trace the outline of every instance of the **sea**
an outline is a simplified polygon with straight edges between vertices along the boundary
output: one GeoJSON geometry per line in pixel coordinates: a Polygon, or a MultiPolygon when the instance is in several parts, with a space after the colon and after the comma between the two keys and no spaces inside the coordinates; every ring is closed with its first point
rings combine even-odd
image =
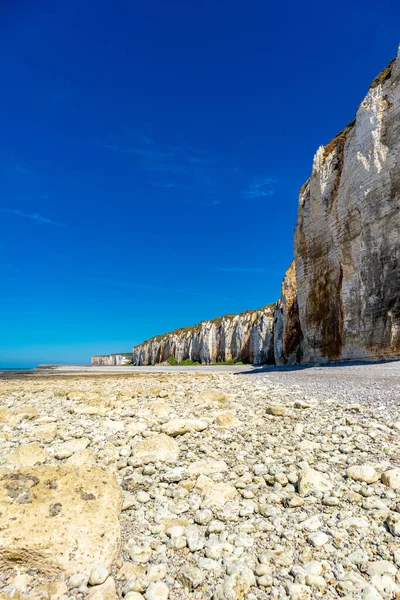
{"type": "Polygon", "coordinates": [[[13,372],[21,372],[28,371],[32,369],[37,365],[29,365],[22,367],[18,366],[6,367],[2,367],[4,366],[0,365],[0,374],[3,372],[8,372],[6,373],[13,372]]]}

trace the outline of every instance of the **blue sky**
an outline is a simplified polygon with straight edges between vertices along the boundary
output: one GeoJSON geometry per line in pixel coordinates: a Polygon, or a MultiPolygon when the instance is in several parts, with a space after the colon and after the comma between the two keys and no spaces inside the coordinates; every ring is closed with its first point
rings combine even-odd
{"type": "Polygon", "coordinates": [[[326,143],[351,120],[372,79],[396,54],[399,38],[400,4],[394,0],[337,1],[334,6],[317,1],[276,3],[258,0],[244,2],[171,0],[23,1],[4,0],[0,8],[0,70],[2,74],[0,168],[0,366],[27,365],[43,362],[88,362],[91,354],[126,351],[147,337],[223,314],[259,307],[278,298],[282,276],[292,257],[292,236],[296,218],[298,189],[309,176],[313,155],[320,144],[326,143]]]}

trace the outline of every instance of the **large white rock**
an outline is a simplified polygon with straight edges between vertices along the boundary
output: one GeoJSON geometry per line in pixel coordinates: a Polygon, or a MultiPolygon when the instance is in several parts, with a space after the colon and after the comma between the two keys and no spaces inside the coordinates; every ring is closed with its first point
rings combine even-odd
{"type": "Polygon", "coordinates": [[[96,585],[90,589],[86,597],[86,600],[116,600],[117,596],[115,583],[113,577],[108,577],[105,582],[99,585],[96,585]]]}
{"type": "Polygon", "coordinates": [[[399,468],[395,468],[387,471],[382,474],[381,477],[382,482],[387,486],[392,489],[400,489],[400,470],[399,468]]]}
{"type": "Polygon", "coordinates": [[[61,571],[70,574],[78,572],[89,573],[93,566],[100,564],[109,569],[119,547],[120,538],[119,515],[122,503],[121,490],[114,476],[97,467],[39,466],[10,471],[0,471],[0,511],[1,517],[0,540],[0,569],[18,565],[26,569],[35,569],[50,574],[61,571]]]}
{"type": "Polygon", "coordinates": [[[222,507],[229,501],[238,499],[239,495],[236,489],[233,485],[229,483],[220,482],[218,483],[212,483],[206,486],[204,490],[203,501],[203,507],[211,508],[218,508],[222,507]]]}
{"type": "Polygon", "coordinates": [[[223,428],[236,427],[241,425],[241,421],[237,418],[235,414],[227,411],[217,414],[214,419],[214,424],[218,426],[223,428]]]}
{"type": "Polygon", "coordinates": [[[160,430],[170,436],[174,437],[188,433],[193,431],[198,432],[205,430],[208,426],[208,422],[198,419],[175,419],[163,424],[160,430]]]}
{"type": "Polygon", "coordinates": [[[68,458],[73,454],[80,451],[86,449],[89,444],[89,440],[86,438],[74,438],[76,439],[69,440],[60,444],[56,446],[55,451],[55,458],[59,459],[59,460],[63,459],[68,458]]]}
{"type": "Polygon", "coordinates": [[[378,480],[379,477],[374,467],[370,465],[354,465],[345,470],[348,477],[356,481],[364,482],[369,484],[374,483],[378,480]]]}
{"type": "Polygon", "coordinates": [[[393,512],[388,516],[387,521],[388,528],[390,532],[394,536],[400,536],[400,514],[398,513],[393,512]]]}
{"type": "Polygon", "coordinates": [[[141,464],[144,462],[154,462],[158,461],[165,462],[176,462],[179,455],[179,445],[171,436],[161,433],[138,443],[133,446],[130,460],[130,464],[141,464]]]}
{"type": "Polygon", "coordinates": [[[151,582],[146,591],[145,596],[146,600],[167,600],[169,596],[169,590],[167,585],[160,581],[155,582],[151,582]]]}
{"type": "Polygon", "coordinates": [[[332,489],[332,484],[325,475],[311,468],[306,468],[300,474],[298,486],[300,495],[305,496],[314,491],[323,492],[327,491],[332,489]]]}
{"type": "Polygon", "coordinates": [[[228,466],[225,461],[221,460],[204,460],[200,461],[197,461],[191,464],[190,465],[187,470],[188,475],[206,475],[224,472],[228,470],[228,466]]]}
{"type": "Polygon", "coordinates": [[[131,422],[126,426],[125,430],[126,434],[132,437],[133,437],[141,433],[147,429],[147,425],[145,423],[139,422],[131,422]]]}
{"type": "Polygon", "coordinates": [[[29,467],[38,464],[44,463],[49,457],[48,452],[41,447],[37,442],[35,442],[28,444],[24,444],[19,447],[7,457],[7,462],[8,464],[20,467],[29,467]]]}
{"type": "Polygon", "coordinates": [[[252,585],[255,585],[255,577],[252,570],[246,564],[239,564],[230,570],[230,574],[225,576],[222,584],[219,585],[214,593],[213,600],[240,600],[246,597],[252,585]]]}
{"type": "Polygon", "coordinates": [[[54,440],[57,434],[57,423],[53,422],[48,422],[50,423],[45,423],[37,425],[35,429],[35,436],[40,440],[44,442],[50,442],[54,440]]]}
{"type": "Polygon", "coordinates": [[[90,466],[96,464],[96,459],[95,455],[91,449],[87,448],[76,452],[69,457],[66,461],[66,465],[79,466],[85,466],[83,465],[90,466]]]}

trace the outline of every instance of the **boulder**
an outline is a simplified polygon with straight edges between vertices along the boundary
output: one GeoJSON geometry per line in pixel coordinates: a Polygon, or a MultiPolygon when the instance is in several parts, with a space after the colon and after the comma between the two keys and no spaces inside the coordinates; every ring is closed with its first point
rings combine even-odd
{"type": "Polygon", "coordinates": [[[379,477],[375,470],[373,466],[367,465],[353,465],[346,470],[346,475],[350,478],[356,481],[364,482],[369,484],[374,483],[378,480],[379,477]]]}
{"type": "Polygon", "coordinates": [[[161,433],[136,444],[132,449],[132,455],[128,462],[133,465],[139,465],[145,462],[155,462],[159,461],[164,462],[176,462],[179,455],[179,445],[171,436],[161,433]]]}
{"type": "Polygon", "coordinates": [[[161,427],[161,431],[166,434],[170,436],[175,437],[179,435],[183,435],[190,432],[195,431],[197,432],[205,430],[208,427],[208,423],[202,420],[198,419],[175,419],[166,423],[161,427]]]}
{"type": "Polygon", "coordinates": [[[35,428],[35,436],[40,440],[44,442],[49,442],[53,441],[57,434],[57,424],[53,422],[48,423],[44,423],[39,425],[35,428]]]}
{"type": "Polygon", "coordinates": [[[74,466],[93,465],[96,463],[96,457],[91,449],[86,448],[78,451],[73,454],[66,460],[66,464],[74,466]]]}
{"type": "Polygon", "coordinates": [[[266,413],[270,415],[277,416],[285,416],[287,412],[285,406],[281,404],[275,403],[273,403],[266,407],[266,413]]]}
{"type": "Polygon", "coordinates": [[[219,460],[203,460],[201,461],[197,461],[191,464],[190,465],[187,470],[188,475],[192,476],[213,474],[228,471],[228,466],[225,461],[219,460]]]}
{"type": "Polygon", "coordinates": [[[30,467],[36,464],[40,464],[45,462],[49,458],[49,454],[41,447],[39,443],[35,442],[34,443],[22,445],[13,452],[7,457],[7,462],[8,464],[20,467],[30,467]]]}
{"type": "Polygon", "coordinates": [[[101,564],[109,568],[119,547],[120,538],[119,515],[122,503],[121,490],[114,476],[97,467],[73,467],[63,466],[41,466],[22,468],[17,471],[0,471],[0,509],[1,519],[0,542],[0,569],[12,567],[17,564],[25,569],[35,569],[48,574],[63,572],[70,574],[78,572],[89,572],[93,566],[101,564]]]}
{"type": "Polygon", "coordinates": [[[228,395],[223,392],[216,390],[210,390],[203,393],[200,399],[203,402],[209,404],[215,403],[219,403],[223,404],[227,402],[230,399],[228,395]]]}
{"type": "Polygon", "coordinates": [[[207,508],[212,507],[219,508],[224,506],[228,501],[236,500],[240,497],[236,489],[232,484],[228,483],[221,482],[219,483],[213,483],[205,488],[204,493],[202,506],[207,508]]]}
{"type": "Polygon", "coordinates": [[[392,512],[388,517],[386,523],[387,521],[388,528],[390,532],[393,536],[400,536],[400,514],[398,513],[392,512]]]}
{"type": "Polygon", "coordinates": [[[314,491],[320,492],[324,492],[330,490],[332,486],[330,482],[325,475],[311,468],[306,468],[300,474],[298,487],[299,489],[299,493],[301,496],[305,496],[314,491]]]}
{"type": "Polygon", "coordinates": [[[382,474],[381,477],[382,483],[388,487],[392,489],[400,489],[400,470],[399,468],[395,468],[387,471],[382,474]]]}
{"type": "Polygon", "coordinates": [[[35,419],[39,416],[37,411],[35,407],[31,405],[25,405],[15,411],[15,415],[19,417],[23,420],[31,420],[35,419]]]}
{"type": "Polygon", "coordinates": [[[214,422],[217,426],[226,428],[230,427],[234,427],[240,425],[241,421],[234,414],[230,412],[224,412],[219,414],[214,418],[214,422]]]}
{"type": "Polygon", "coordinates": [[[86,600],[116,600],[117,596],[115,583],[113,577],[108,577],[104,583],[95,586],[91,588],[86,596],[86,600]]]}
{"type": "Polygon", "coordinates": [[[75,452],[83,451],[89,444],[89,440],[86,438],[77,438],[75,439],[69,440],[59,445],[55,449],[55,458],[60,460],[71,457],[75,452]]]}

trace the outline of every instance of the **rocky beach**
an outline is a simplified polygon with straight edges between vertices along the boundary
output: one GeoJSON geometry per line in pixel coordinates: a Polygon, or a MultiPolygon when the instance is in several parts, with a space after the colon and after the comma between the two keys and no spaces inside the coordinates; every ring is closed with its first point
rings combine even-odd
{"type": "Polygon", "coordinates": [[[0,369],[0,600],[400,600],[400,45],[395,58],[381,63],[400,13],[374,6],[309,6],[298,3],[120,3],[72,3],[35,3],[5,12],[3,114],[8,115],[2,142],[2,271],[0,369]],[[360,80],[380,63],[369,87],[360,80]],[[29,371],[22,366],[51,362],[83,364],[43,365],[29,371]],[[348,125],[332,137],[345,113],[348,125]],[[317,147],[311,166],[303,156],[317,147]]]}
{"type": "Polygon", "coordinates": [[[341,598],[375,600],[400,597],[400,362],[303,368],[223,371],[217,370],[179,372],[125,371],[42,372],[3,375],[0,384],[0,598],[56,600],[78,599],[177,600],[182,598],[228,600],[341,598]]]}

